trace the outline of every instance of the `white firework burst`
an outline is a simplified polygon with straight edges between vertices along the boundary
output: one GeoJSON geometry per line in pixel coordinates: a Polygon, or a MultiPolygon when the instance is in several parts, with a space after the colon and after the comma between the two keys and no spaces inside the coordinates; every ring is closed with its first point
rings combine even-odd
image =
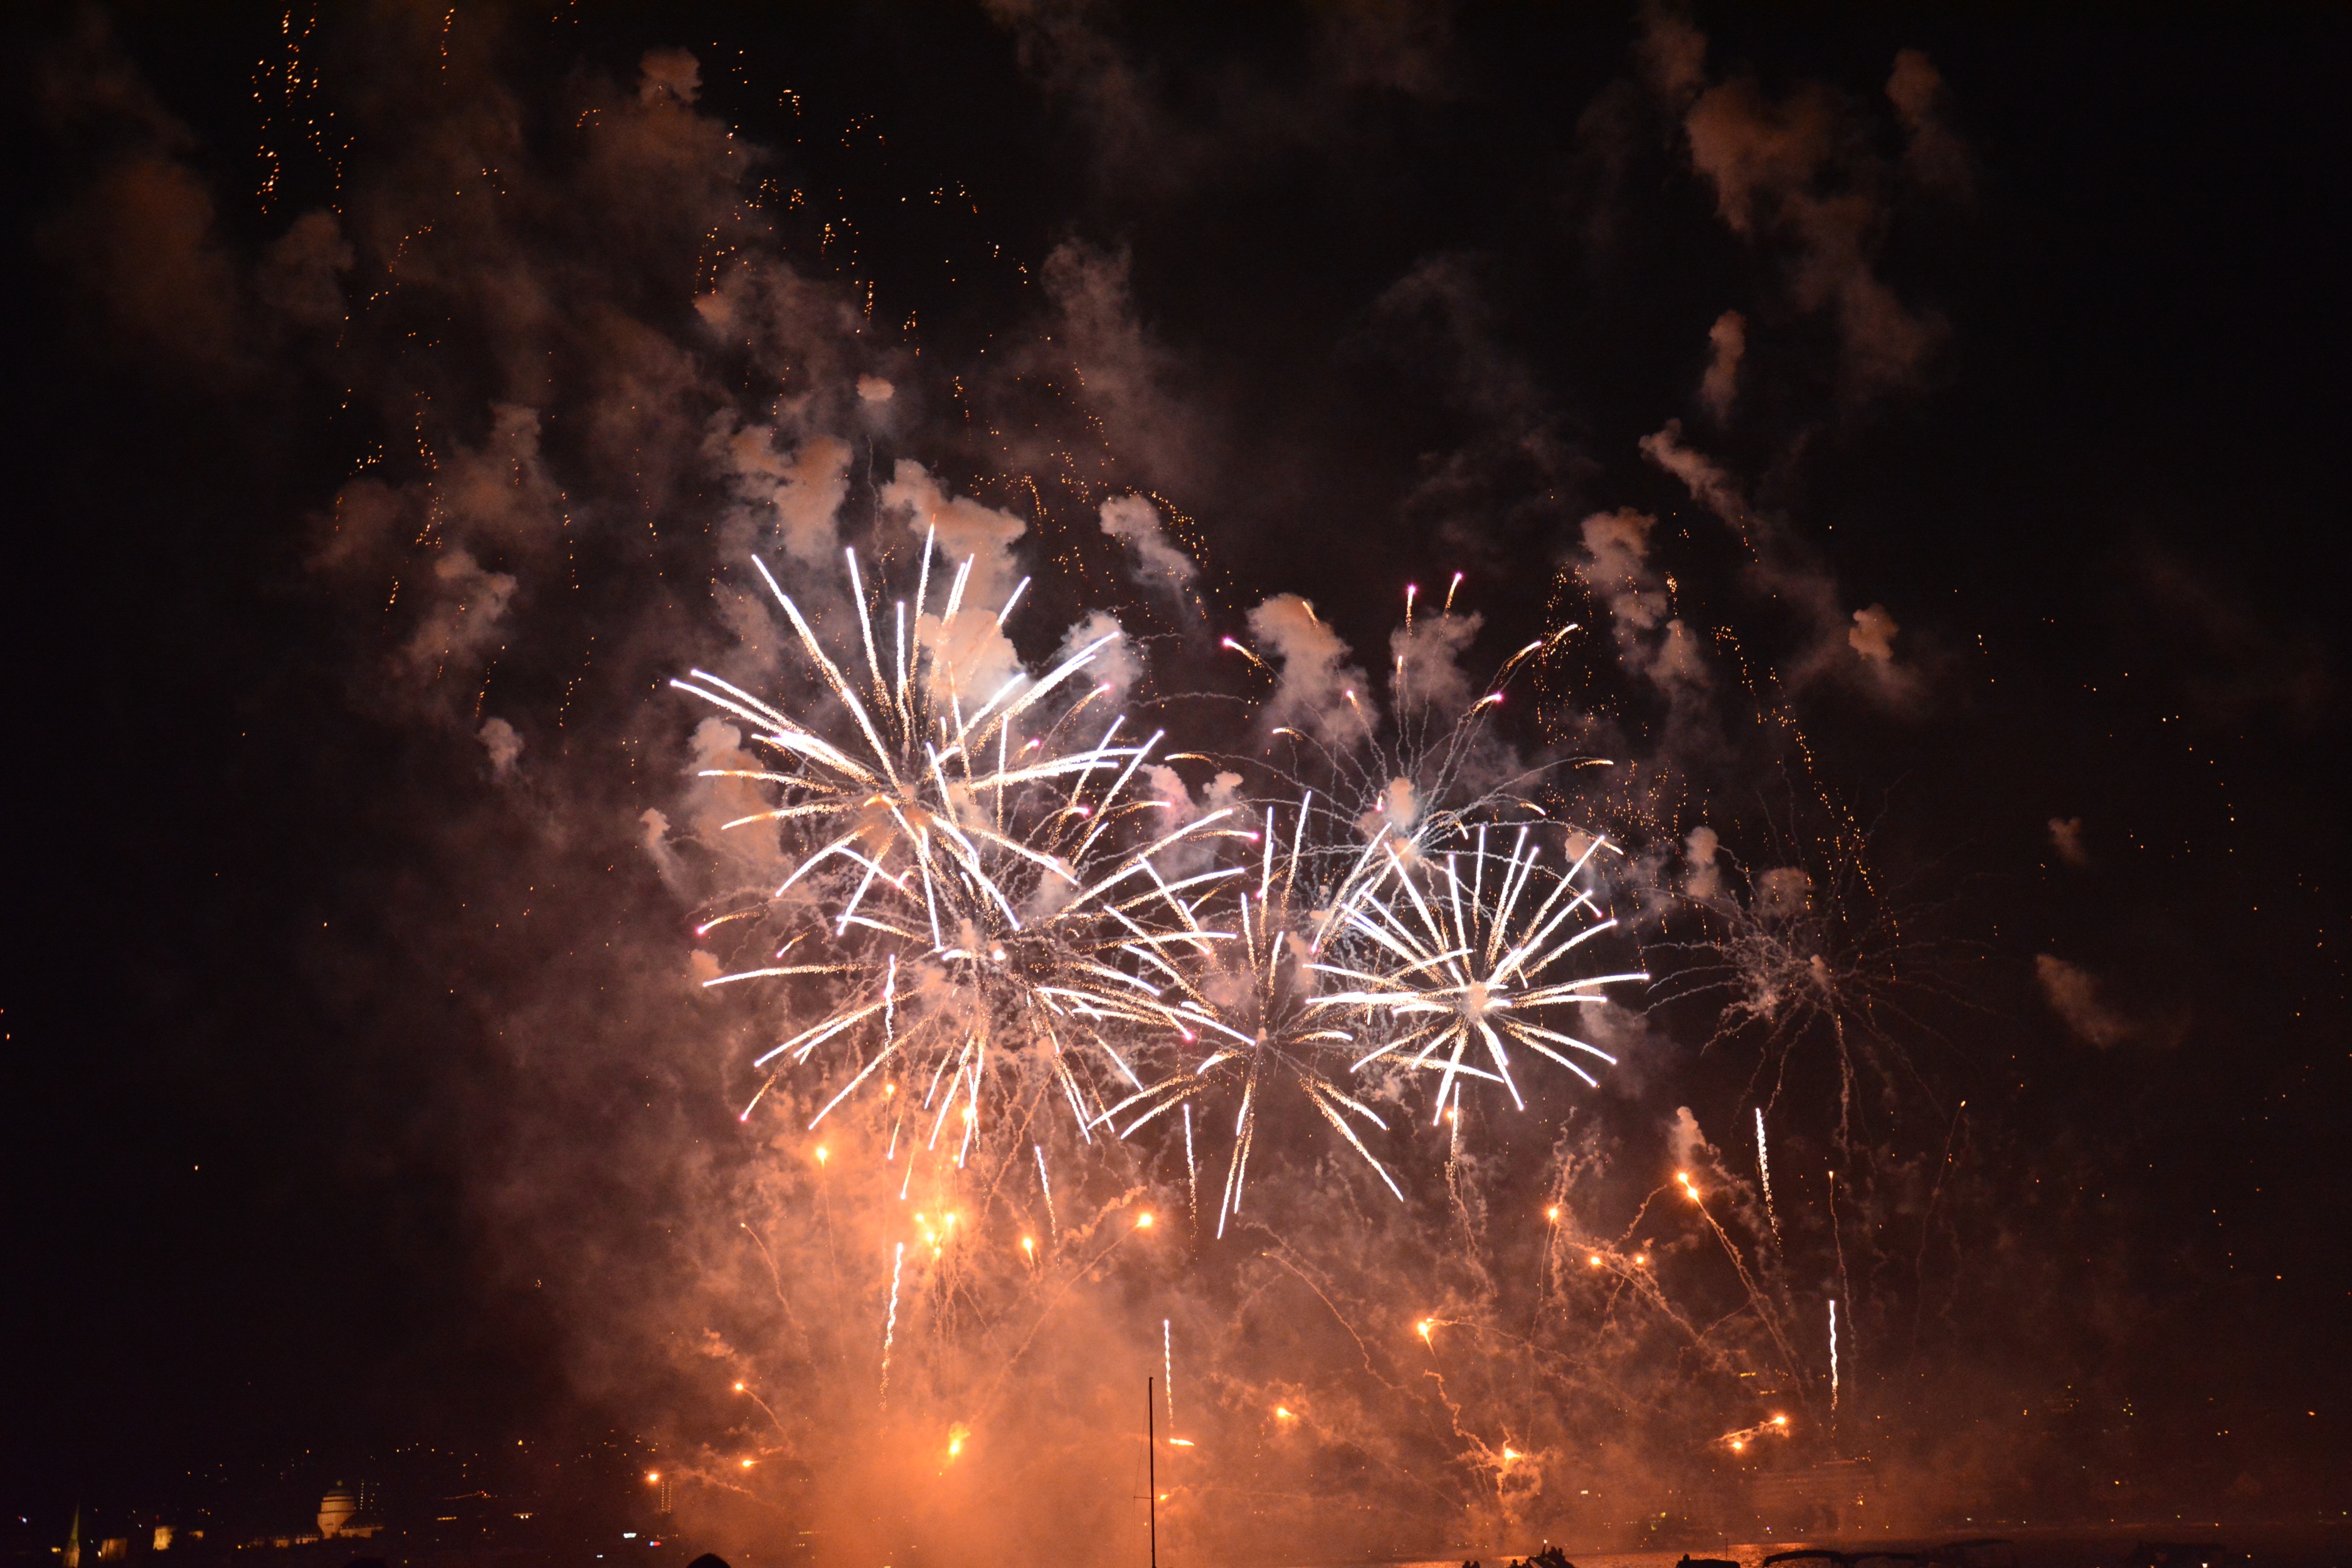
{"type": "Polygon", "coordinates": [[[1524,1108],[1507,1039],[1552,1060],[1591,1085],[1596,1081],[1583,1062],[1615,1063],[1609,1052],[1558,1027],[1570,1010],[1603,1004],[1607,985],[1648,980],[1641,971],[1576,975],[1561,973],[1572,953],[1616,925],[1579,879],[1607,841],[1592,838],[1562,870],[1542,865],[1542,844],[1532,823],[1519,825],[1507,852],[1490,847],[1490,826],[1455,829],[1468,843],[1467,850],[1424,851],[1416,868],[1387,846],[1387,873],[1342,910],[1339,917],[1364,940],[1368,958],[1349,964],[1318,963],[1318,972],[1355,986],[1319,997],[1319,1006],[1356,1009],[1388,1025],[1387,1037],[1352,1065],[1359,1073],[1385,1062],[1439,1074],[1433,1122],[1458,1102],[1463,1081],[1474,1079],[1499,1083],[1524,1108]]]}
{"type": "MultiPolygon", "coordinates": [[[[751,916],[784,939],[769,960],[716,976],[707,985],[818,977],[828,1003],[824,1015],[757,1059],[798,1066],[838,1040],[856,1051],[856,1068],[817,1121],[857,1088],[877,1079],[895,1094],[894,1072],[925,1085],[916,1113],[929,1119],[926,1145],[933,1147],[960,1103],[959,1163],[979,1132],[987,1088],[1015,1064],[1046,1060],[1083,1131],[1101,1115],[1095,1078],[1141,1084],[1112,1037],[1169,1017],[1159,986],[1115,966],[1112,954],[1189,940],[1187,893],[1228,873],[1167,881],[1150,858],[1181,841],[1216,831],[1220,812],[1156,835],[1139,818],[1163,803],[1129,796],[1128,787],[1161,737],[1123,743],[1124,716],[1112,717],[1094,740],[1077,740],[1083,712],[1109,689],[1095,686],[1057,714],[1045,701],[1087,668],[1110,637],[1096,639],[1034,682],[1019,673],[967,711],[954,648],[977,647],[964,595],[972,562],[962,563],[935,620],[928,608],[933,542],[927,536],[911,621],[904,600],[895,604],[887,667],[854,551],[847,557],[867,677],[856,682],[826,651],[796,604],[760,568],[844,717],[831,733],[703,670],[672,684],[748,722],[753,742],[778,757],[773,769],[707,769],[705,774],[774,785],[779,803],[725,826],[782,823],[797,852],[788,875],[768,895],[703,926],[751,916]]],[[[1000,628],[1021,593],[1018,587],[992,618],[1000,628]]]]}

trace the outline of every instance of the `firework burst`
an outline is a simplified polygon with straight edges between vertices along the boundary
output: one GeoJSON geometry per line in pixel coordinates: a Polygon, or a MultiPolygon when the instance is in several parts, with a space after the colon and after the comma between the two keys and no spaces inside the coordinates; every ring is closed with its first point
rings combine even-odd
{"type": "MultiPolygon", "coordinates": [[[[1402,1196],[1387,1167],[1372,1153],[1349,1119],[1355,1116],[1385,1132],[1389,1125],[1374,1109],[1339,1086],[1359,1036],[1316,995],[1318,954],[1333,926],[1333,890],[1317,887],[1307,838],[1314,797],[1301,798],[1284,848],[1277,808],[1264,809],[1255,888],[1244,885],[1225,912],[1234,929],[1204,933],[1200,962],[1187,971],[1147,953],[1174,994],[1173,1011],[1185,1026],[1184,1042],[1205,1053],[1111,1108],[1108,1116],[1124,1120],[1123,1137],[1181,1104],[1232,1096],[1237,1102],[1233,1120],[1233,1145],[1218,1213],[1218,1235],[1241,1204],[1261,1108],[1268,1093],[1286,1087],[1300,1092],[1370,1165],[1395,1195],[1402,1196]]],[[[1344,900],[1368,861],[1360,856],[1337,892],[1344,900]]]]}
{"type": "Polygon", "coordinates": [[[964,1163],[995,1122],[1027,1124],[1044,1098],[1061,1102],[1083,1142],[1106,1130],[1121,1142],[1178,1110],[1196,1196],[1195,1112],[1220,1142],[1231,1126],[1216,1230],[1240,1211],[1268,1097],[1303,1098],[1402,1200],[1396,1175],[1366,1140],[1413,1075],[1434,1072],[1439,1121],[1472,1079],[1497,1083],[1524,1109],[1511,1051],[1535,1050],[1589,1083],[1610,1055],[1560,1026],[1641,973],[1570,973],[1587,942],[1611,929],[1591,870],[1606,840],[1580,837],[1572,862],[1545,863],[1553,825],[1506,787],[1472,790],[1472,762],[1510,671],[1560,634],[1522,648],[1442,734],[1428,702],[1399,700],[1412,724],[1356,765],[1370,805],[1352,813],[1302,787],[1295,804],[1218,809],[1170,826],[1154,814],[1182,803],[1129,790],[1164,737],[1130,738],[1086,673],[1110,637],[1082,647],[1039,679],[1017,671],[967,708],[971,671],[1010,651],[1000,632],[1022,590],[992,612],[965,603],[972,562],[959,568],[934,614],[929,537],[913,600],[889,602],[887,637],[854,552],[846,557],[863,673],[832,657],[798,605],[761,570],[820,679],[817,709],[791,713],[705,671],[674,684],[749,724],[773,767],[707,769],[705,775],[773,788],[775,803],[726,826],[775,825],[792,853],[775,887],[705,921],[703,931],[742,919],[765,951],[705,984],[777,983],[797,1026],[755,1064],[776,1073],[825,1058],[829,1082],[811,1128],[861,1089],[879,1086],[892,1159],[903,1145],[964,1163]]]}
{"type": "Polygon", "coordinates": [[[1387,878],[1374,880],[1339,915],[1381,962],[1380,968],[1324,963],[1317,970],[1358,988],[1329,993],[1321,1005],[1355,1009],[1388,1026],[1387,1037],[1352,1065],[1357,1073],[1384,1062],[1440,1075],[1432,1121],[1442,1120],[1469,1079],[1498,1083],[1525,1109],[1506,1038],[1546,1057],[1591,1086],[1597,1081],[1583,1062],[1615,1063],[1609,1052],[1555,1026],[1567,1010],[1600,1005],[1607,999],[1603,986],[1649,979],[1640,971],[1574,976],[1560,973],[1570,955],[1618,923],[1602,910],[1590,886],[1579,886],[1607,840],[1590,837],[1564,869],[1545,866],[1535,824],[1521,823],[1507,852],[1493,846],[1489,826],[1455,829],[1465,847],[1423,855],[1418,872],[1387,845],[1387,878]]]}
{"type": "Polygon", "coordinates": [[[779,803],[725,825],[779,824],[797,855],[773,890],[702,923],[703,933],[739,919],[778,945],[761,961],[710,978],[709,986],[808,978],[822,984],[826,1007],[754,1063],[799,1066],[838,1041],[856,1053],[845,1084],[817,1111],[813,1127],[853,1091],[876,1081],[895,1096],[898,1076],[920,1087],[896,1120],[933,1150],[954,1123],[959,1165],[980,1133],[992,1091],[1038,1086],[1029,1064],[1045,1062],[1083,1133],[1101,1117],[1100,1081],[1141,1087],[1117,1037],[1171,1019],[1160,987],[1111,963],[1116,956],[1202,941],[1192,906],[1226,872],[1168,880],[1151,858],[1185,839],[1215,833],[1227,814],[1213,813],[1155,836],[1147,818],[1160,802],[1131,796],[1128,787],[1162,737],[1124,742],[1125,715],[1104,716],[1095,735],[1086,712],[1110,690],[1078,680],[1111,637],[1098,638],[1034,681],[1019,671],[968,710],[963,687],[1021,595],[1019,588],[992,614],[964,603],[971,561],[958,568],[940,611],[929,608],[934,542],[927,535],[913,606],[894,603],[887,661],[854,551],[846,557],[866,672],[856,680],[829,655],[797,605],[760,568],[840,714],[832,727],[795,717],[702,670],[673,684],[750,724],[752,742],[777,757],[772,769],[705,769],[705,775],[773,786],[779,803]],[[1080,693],[1056,710],[1047,699],[1066,689],[1080,693]]]}

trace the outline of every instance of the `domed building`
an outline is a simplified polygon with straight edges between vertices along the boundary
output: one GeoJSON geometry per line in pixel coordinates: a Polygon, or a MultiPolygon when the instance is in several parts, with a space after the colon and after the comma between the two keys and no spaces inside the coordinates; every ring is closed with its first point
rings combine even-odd
{"type": "Polygon", "coordinates": [[[317,1517],[320,1532],[322,1539],[333,1539],[346,1532],[345,1528],[359,1512],[360,1504],[357,1497],[340,1482],[322,1498],[317,1517]]]}

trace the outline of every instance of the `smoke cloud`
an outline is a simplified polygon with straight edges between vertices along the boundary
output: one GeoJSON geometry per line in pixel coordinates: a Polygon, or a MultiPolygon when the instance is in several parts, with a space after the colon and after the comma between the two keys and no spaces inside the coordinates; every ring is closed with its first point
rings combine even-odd
{"type": "Polygon", "coordinates": [[[1367,707],[1371,690],[1363,670],[1350,662],[1350,649],[1302,596],[1286,594],[1267,599],[1251,610],[1247,621],[1252,634],[1270,651],[1278,667],[1276,688],[1261,711],[1261,720],[1269,729],[1297,728],[1334,750],[1348,751],[1369,736],[1371,728],[1367,707]]]}
{"type": "Polygon", "coordinates": [[[1700,401],[1718,424],[1728,422],[1738,393],[1740,366],[1746,353],[1747,327],[1745,318],[1736,310],[1726,310],[1709,330],[1711,358],[1700,387],[1700,401]]]}
{"type": "Polygon", "coordinates": [[[1102,532],[1125,545],[1133,556],[1139,583],[1165,593],[1180,608],[1191,603],[1190,595],[1199,570],[1197,564],[1167,537],[1155,507],[1139,496],[1119,496],[1105,500],[1099,513],[1102,532]]]}
{"type": "Polygon", "coordinates": [[[2067,1028],[2084,1042],[2103,1048],[2110,1048],[2133,1039],[2139,1032],[2136,1025],[2101,998],[2097,981],[2086,969],[2044,952],[2035,958],[2035,973],[2047,1003],[2067,1028]]]}
{"type": "MultiPolygon", "coordinates": [[[[1692,165],[1714,191],[1718,216],[1731,232],[1751,244],[1772,247],[1784,258],[1788,303],[1801,315],[1828,314],[1836,325],[1848,395],[1864,398],[1918,388],[1948,329],[1935,314],[1906,308],[1877,269],[1889,220],[1882,166],[1864,151],[1837,95],[1822,84],[1807,84],[1775,100],[1748,75],[1708,81],[1706,36],[1679,17],[1654,9],[1640,51],[1654,90],[1679,111],[1692,165]]],[[[1925,184],[1965,195],[1966,149],[1943,118],[1942,81],[1924,54],[1909,48],[1899,54],[1887,90],[1909,134],[1909,161],[1925,184]]]]}

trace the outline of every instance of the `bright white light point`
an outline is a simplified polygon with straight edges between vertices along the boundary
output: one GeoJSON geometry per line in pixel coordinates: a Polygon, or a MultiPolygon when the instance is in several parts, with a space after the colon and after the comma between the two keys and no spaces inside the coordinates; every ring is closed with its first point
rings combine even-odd
{"type": "Polygon", "coordinates": [[[1424,1319],[1416,1324],[1416,1331],[1427,1342],[1430,1339],[1433,1324],[1433,1320],[1424,1319]]]}
{"type": "Polygon", "coordinates": [[[1780,1426],[1787,1426],[1789,1418],[1784,1415],[1776,1415],[1773,1418],[1773,1425],[1780,1426]]]}
{"type": "Polygon", "coordinates": [[[1559,1209],[1556,1205],[1547,1209],[1547,1219],[1556,1223],[1559,1217],[1559,1209]]]}
{"type": "Polygon", "coordinates": [[[739,1381],[732,1385],[735,1392],[740,1393],[745,1391],[745,1384],[739,1381]]]}
{"type": "Polygon", "coordinates": [[[646,1478],[648,1482],[658,1482],[660,1477],[658,1472],[648,1472],[646,1478]]]}
{"type": "Polygon", "coordinates": [[[1292,1413],[1283,1406],[1277,1406],[1275,1413],[1278,1419],[1287,1420],[1296,1418],[1292,1413]]]}
{"type": "Polygon", "coordinates": [[[815,1156],[821,1164],[824,1163],[829,1158],[829,1149],[825,1146],[820,1145],[815,1152],[815,1156]]]}
{"type": "Polygon", "coordinates": [[[1146,1212],[1137,1221],[1137,1228],[1150,1228],[1153,1223],[1153,1215],[1146,1212]]]}
{"type": "Polygon", "coordinates": [[[1507,1446],[1503,1451],[1503,1458],[1506,1462],[1514,1461],[1521,1457],[1516,1449],[1507,1446]]]}
{"type": "Polygon", "coordinates": [[[747,1458],[740,1461],[740,1467],[746,1468],[752,1468],[754,1461],[751,1459],[747,1458]]]}
{"type": "Polygon", "coordinates": [[[1589,1257],[1589,1265],[1597,1268],[1601,1266],[1603,1260],[1600,1255],[1595,1254],[1589,1257]]]}

